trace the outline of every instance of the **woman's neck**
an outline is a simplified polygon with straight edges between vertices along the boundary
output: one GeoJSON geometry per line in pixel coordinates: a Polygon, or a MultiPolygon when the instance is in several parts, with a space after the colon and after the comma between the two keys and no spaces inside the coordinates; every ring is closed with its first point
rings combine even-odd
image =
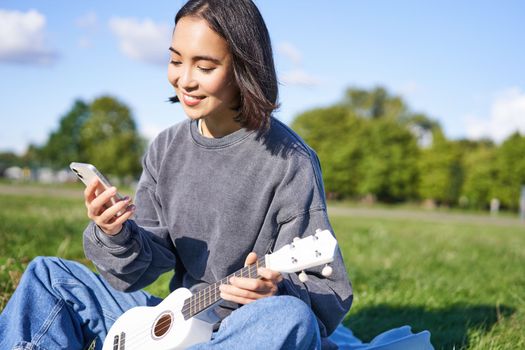
{"type": "Polygon", "coordinates": [[[213,118],[205,118],[207,117],[201,119],[202,135],[209,138],[218,138],[223,137],[232,133],[242,128],[242,126],[232,118],[231,120],[216,120],[213,118]]]}

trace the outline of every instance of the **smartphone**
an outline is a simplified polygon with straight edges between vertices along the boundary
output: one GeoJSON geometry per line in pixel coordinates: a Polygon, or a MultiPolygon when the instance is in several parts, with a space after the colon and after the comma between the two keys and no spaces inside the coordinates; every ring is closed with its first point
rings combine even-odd
{"type": "MultiPolygon", "coordinates": [[[[99,185],[96,191],[97,195],[102,192],[106,189],[112,186],[108,179],[92,164],[86,163],[73,162],[70,164],[70,168],[83,183],[87,186],[95,179],[98,179],[99,185]]],[[[117,202],[124,199],[125,197],[118,193],[111,198],[111,205],[113,205],[117,202]]],[[[117,217],[124,213],[124,210],[117,213],[117,217]]]]}

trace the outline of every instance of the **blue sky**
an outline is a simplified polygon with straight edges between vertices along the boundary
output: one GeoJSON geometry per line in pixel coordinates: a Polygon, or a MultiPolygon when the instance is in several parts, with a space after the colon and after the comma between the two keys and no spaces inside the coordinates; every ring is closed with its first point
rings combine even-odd
{"type": "MultiPolygon", "coordinates": [[[[311,108],[326,106],[338,101],[347,87],[371,88],[378,85],[386,87],[391,93],[401,95],[413,111],[422,112],[439,121],[448,137],[490,137],[499,142],[516,129],[525,134],[525,1],[432,1],[276,0],[256,0],[271,34],[279,79],[281,108],[276,116],[289,124],[298,113],[311,108]]],[[[181,107],[164,102],[173,92],[166,78],[167,54],[174,15],[185,1],[179,0],[145,2],[86,0],[0,0],[0,151],[23,152],[29,143],[42,144],[77,98],[89,101],[103,94],[111,94],[130,106],[142,134],[150,138],[163,129],[185,118],[181,107]]]]}

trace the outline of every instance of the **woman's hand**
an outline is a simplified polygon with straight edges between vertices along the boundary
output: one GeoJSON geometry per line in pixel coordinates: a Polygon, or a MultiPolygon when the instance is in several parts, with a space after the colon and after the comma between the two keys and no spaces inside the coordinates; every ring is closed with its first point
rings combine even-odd
{"type": "MultiPolygon", "coordinates": [[[[256,300],[276,294],[278,289],[277,284],[282,281],[282,277],[280,273],[264,268],[259,268],[258,273],[261,277],[256,279],[252,278],[231,277],[229,281],[229,285],[223,283],[220,287],[221,294],[220,295],[222,299],[242,304],[247,304],[256,300]]],[[[246,257],[245,266],[254,264],[257,260],[257,255],[252,252],[246,257]]]]}
{"type": "Polygon", "coordinates": [[[103,232],[109,235],[115,235],[121,231],[123,223],[133,215],[135,209],[134,205],[129,205],[130,201],[130,198],[126,196],[125,199],[117,202],[113,206],[111,203],[111,198],[117,193],[117,189],[114,187],[109,188],[100,193],[97,193],[97,189],[99,185],[99,180],[95,180],[86,187],[84,194],[85,202],[88,217],[92,220],[101,228],[103,232]],[[122,211],[124,212],[119,216],[116,214],[122,211]]]}

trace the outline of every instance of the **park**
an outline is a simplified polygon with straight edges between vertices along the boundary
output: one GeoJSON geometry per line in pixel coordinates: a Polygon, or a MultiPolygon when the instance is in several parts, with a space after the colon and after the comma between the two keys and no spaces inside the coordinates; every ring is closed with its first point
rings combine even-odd
{"type": "MultiPolygon", "coordinates": [[[[516,349],[525,347],[525,249],[524,225],[516,215],[502,215],[494,218],[485,213],[463,213],[452,210],[436,210],[432,211],[409,207],[365,206],[346,203],[329,203],[329,213],[355,293],[354,303],[344,322],[360,338],[368,341],[380,332],[404,325],[410,325],[415,332],[427,329],[432,333],[431,341],[436,349],[516,349]]],[[[0,310],[4,307],[29,261],[36,256],[51,255],[75,260],[94,268],[84,255],[82,248],[82,232],[87,224],[81,184],[60,185],[17,184],[2,182],[0,186],[0,199],[5,204],[0,213],[0,310]]],[[[165,296],[170,275],[166,273],[147,289],[156,295],[165,296]]]]}

